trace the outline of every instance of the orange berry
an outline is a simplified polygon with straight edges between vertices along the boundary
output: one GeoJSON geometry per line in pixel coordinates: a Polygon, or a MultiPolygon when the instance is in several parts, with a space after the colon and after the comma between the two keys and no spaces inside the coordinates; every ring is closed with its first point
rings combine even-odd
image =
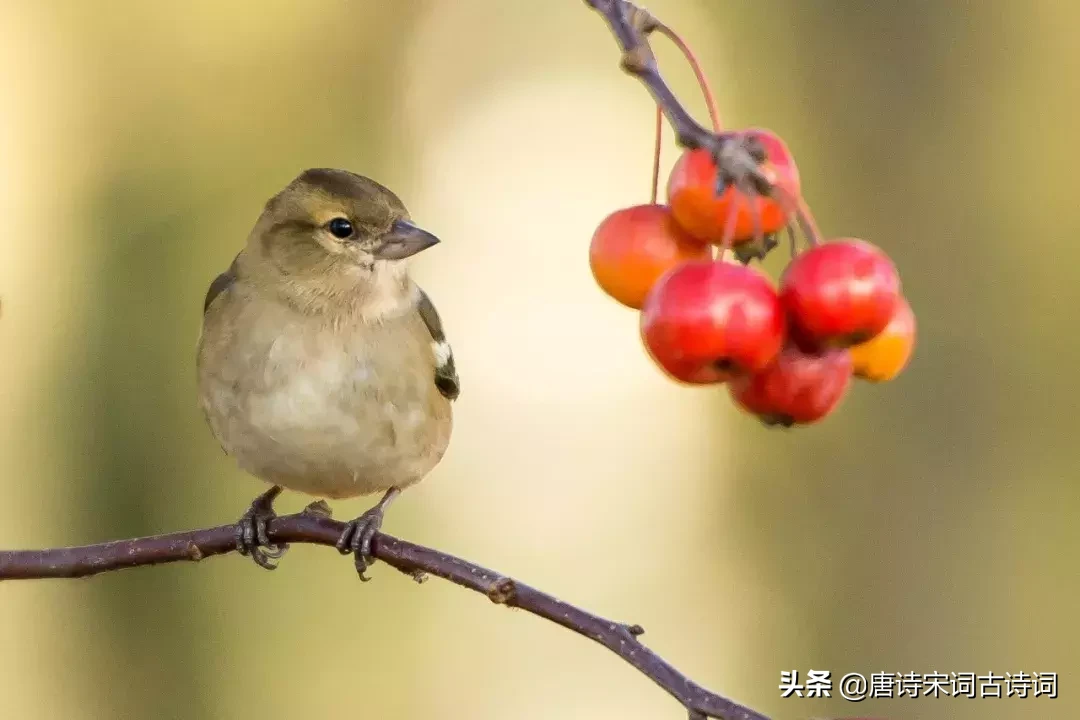
{"type": "Polygon", "coordinates": [[[635,206],[616,211],[603,220],[594,233],[590,247],[590,265],[594,278],[602,290],[620,303],[634,309],[641,309],[648,293],[664,273],[683,262],[694,260],[707,260],[711,258],[710,247],[694,239],[677,224],[666,206],[653,204],[635,206]]]}
{"type": "Polygon", "coordinates": [[[884,330],[870,340],[850,348],[853,365],[853,375],[871,382],[886,382],[895,378],[906,366],[913,352],[916,335],[916,322],[914,313],[907,300],[902,296],[893,315],[884,330]]]}
{"type": "MultiPolygon", "coordinates": [[[[755,195],[751,197],[730,185],[718,197],[716,190],[717,169],[709,152],[700,148],[683,153],[672,170],[667,187],[667,197],[674,216],[681,226],[701,240],[719,244],[722,240],[729,213],[736,212],[736,218],[731,243],[737,245],[753,239],[755,231],[754,208],[758,211],[761,233],[766,234],[775,233],[786,226],[787,219],[781,204],[772,198],[755,195]]],[[[799,173],[792,156],[783,140],[769,130],[754,129],[745,131],[763,144],[768,158],[761,166],[762,171],[774,185],[779,185],[793,196],[798,196],[800,189],[799,173]]]]}

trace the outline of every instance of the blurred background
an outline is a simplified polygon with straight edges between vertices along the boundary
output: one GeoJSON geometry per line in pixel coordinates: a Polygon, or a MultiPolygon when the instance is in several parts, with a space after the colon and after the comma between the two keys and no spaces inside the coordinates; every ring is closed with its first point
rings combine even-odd
{"type": "MultiPolygon", "coordinates": [[[[438,469],[394,506],[384,529],[506,572],[603,615],[646,626],[646,642],[698,682],[779,719],[868,714],[893,718],[1076,718],[1078,615],[1077,337],[1069,311],[1080,299],[1073,269],[1080,212],[1074,193],[1080,66],[1074,35],[1080,6],[1066,0],[1023,3],[654,0],[648,8],[685,36],[704,61],[728,126],[769,126],[789,142],[824,233],[869,238],[896,259],[921,326],[916,357],[903,377],[885,386],[858,385],[828,422],[793,432],[769,430],[734,409],[725,391],[676,387],[653,367],[639,346],[635,316],[600,293],[588,271],[587,246],[595,225],[613,209],[648,200],[653,109],[643,89],[617,71],[617,50],[603,22],[580,2],[311,0],[163,3],[0,0],[0,548],[69,545],[232,522],[262,487],[220,452],[195,404],[194,351],[206,287],[239,250],[264,201],[306,167],[337,166],[373,176],[398,191],[417,220],[445,242],[414,262],[414,275],[439,303],[464,382],[451,449],[438,469]],[[1060,699],[781,700],[781,670],[849,672],[1058,672],[1060,699]]],[[[434,579],[421,587],[382,564],[363,587],[336,552],[299,545],[272,574],[237,556],[78,580],[0,584],[0,717],[36,719],[307,717],[657,719],[684,716],[669,697],[597,644],[434,579]]],[[[667,78],[700,118],[706,115],[690,70],[660,38],[655,42],[667,78]]],[[[336,503],[338,518],[357,516],[373,498],[336,503]]],[[[295,512],[309,499],[286,494],[278,510],[295,512]]],[[[665,173],[676,156],[667,134],[665,173]]]]}

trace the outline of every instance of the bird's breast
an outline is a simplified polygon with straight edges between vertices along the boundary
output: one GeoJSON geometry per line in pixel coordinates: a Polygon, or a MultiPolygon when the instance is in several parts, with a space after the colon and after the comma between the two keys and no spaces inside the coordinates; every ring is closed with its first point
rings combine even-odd
{"type": "Polygon", "coordinates": [[[435,388],[429,348],[418,342],[407,326],[328,327],[310,323],[278,323],[267,327],[256,321],[246,327],[237,327],[220,369],[212,378],[202,378],[204,407],[226,452],[234,456],[244,468],[266,480],[321,496],[343,497],[380,491],[393,486],[406,486],[421,479],[441,459],[450,438],[450,406],[435,388]]]}

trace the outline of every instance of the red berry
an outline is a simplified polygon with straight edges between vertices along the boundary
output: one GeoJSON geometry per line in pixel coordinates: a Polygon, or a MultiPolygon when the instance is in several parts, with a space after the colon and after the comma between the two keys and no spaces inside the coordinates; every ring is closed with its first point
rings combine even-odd
{"type": "Polygon", "coordinates": [[[793,334],[802,346],[846,347],[863,342],[879,334],[888,324],[894,313],[901,296],[901,283],[896,267],[886,254],[874,245],[858,239],[844,239],[813,247],[805,251],[792,261],[784,272],[780,284],[780,296],[789,316],[793,334]]]}
{"type": "Polygon", "coordinates": [[[603,220],[595,231],[590,247],[590,267],[597,283],[607,294],[628,307],[640,309],[649,290],[666,271],[685,261],[710,259],[710,247],[694,239],[676,223],[667,207],[660,205],[641,205],[616,211],[603,220]]]}
{"type": "Polygon", "coordinates": [[[783,342],[785,320],[778,296],[768,276],[754,268],[720,261],[686,263],[669,272],[660,280],[647,297],[641,316],[641,333],[643,342],[654,361],[673,378],[682,382],[698,384],[722,382],[742,372],[754,372],[763,368],[775,357],[783,342]]]}
{"type": "MultiPolygon", "coordinates": [[[[729,214],[733,211],[737,213],[731,242],[736,245],[753,239],[755,233],[754,210],[756,206],[760,219],[760,231],[764,234],[774,233],[786,226],[787,220],[781,204],[772,198],[754,194],[751,198],[731,185],[721,195],[716,195],[717,168],[709,152],[700,148],[683,153],[672,170],[667,187],[668,202],[677,221],[694,236],[713,243],[721,243],[729,214]]],[[[761,166],[762,172],[776,185],[780,186],[793,196],[798,196],[801,190],[798,169],[791,154],[783,140],[769,130],[751,129],[745,133],[754,137],[764,146],[768,158],[761,166]]]]}
{"type": "Polygon", "coordinates": [[[797,424],[810,424],[823,419],[838,406],[850,383],[852,363],[848,350],[828,350],[821,354],[808,354],[789,342],[781,351],[773,362],[759,373],[733,379],[729,385],[732,397],[739,406],[762,419],[766,424],[790,427],[797,424]]]}

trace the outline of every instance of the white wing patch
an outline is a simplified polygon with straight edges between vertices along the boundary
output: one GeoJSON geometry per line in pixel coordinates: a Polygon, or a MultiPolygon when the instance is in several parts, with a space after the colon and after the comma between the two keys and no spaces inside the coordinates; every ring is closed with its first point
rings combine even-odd
{"type": "Polygon", "coordinates": [[[445,366],[452,356],[452,351],[450,345],[445,341],[432,342],[432,349],[435,357],[436,365],[439,367],[445,366]]]}

